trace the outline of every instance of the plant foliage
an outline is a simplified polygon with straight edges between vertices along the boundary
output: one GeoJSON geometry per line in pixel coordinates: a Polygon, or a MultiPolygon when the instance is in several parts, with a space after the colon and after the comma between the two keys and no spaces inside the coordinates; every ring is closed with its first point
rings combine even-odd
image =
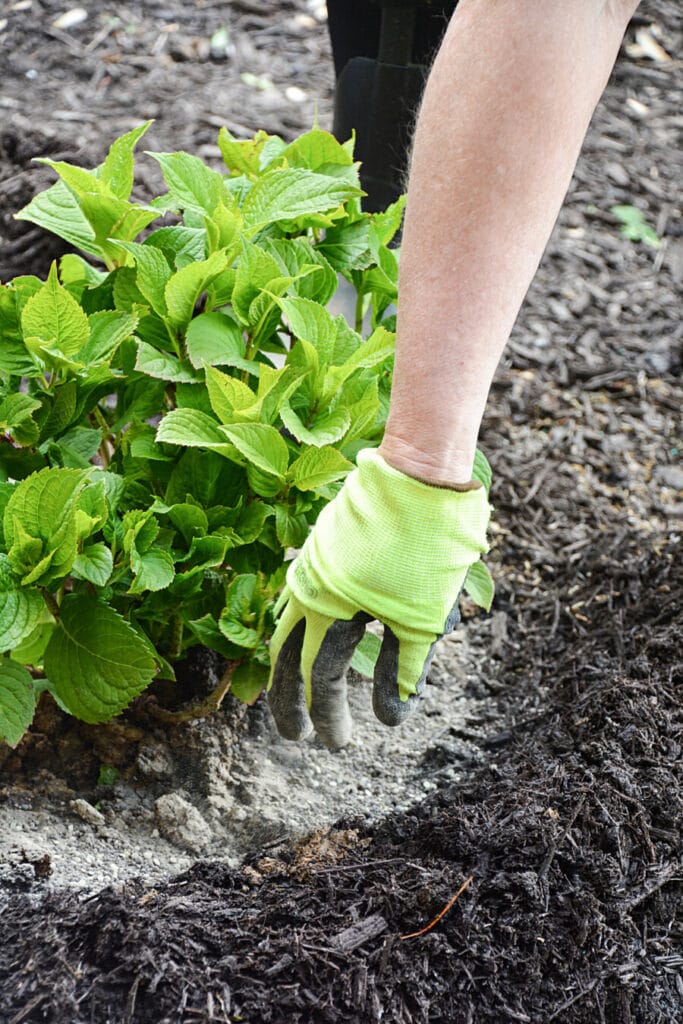
{"type": "Polygon", "coordinates": [[[88,722],[103,722],[122,710],[158,676],[173,678],[173,663],[198,643],[239,664],[232,688],[240,698],[252,701],[266,681],[274,602],[284,582],[286,552],[301,545],[320,510],[335,495],[361,447],[379,443],[388,409],[398,262],[389,244],[401,224],[402,200],[378,215],[364,213],[352,142],[343,145],[317,127],[290,144],[260,131],[252,140],[237,141],[223,128],[218,141],[226,168],[222,174],[188,153],[155,153],[167,190],[148,204],[132,200],[134,148],[150,122],[114,141],[104,162],[93,170],[47,160],[59,179],[17,215],[59,235],[84,254],[69,253],[52,266],[46,281],[27,275],[0,286],[0,651],[0,737],[15,745],[30,723],[40,691],[48,689],[64,709],[88,722]],[[354,285],[357,296],[357,322],[352,325],[327,310],[341,274],[354,285]]]}

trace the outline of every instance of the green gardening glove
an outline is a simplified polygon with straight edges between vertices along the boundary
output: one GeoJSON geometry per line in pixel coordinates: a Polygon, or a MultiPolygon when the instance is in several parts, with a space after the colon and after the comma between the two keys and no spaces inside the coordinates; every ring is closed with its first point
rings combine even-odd
{"type": "Polygon", "coordinates": [[[340,747],[349,742],[352,728],[346,693],[346,672],[367,623],[375,618],[384,624],[384,638],[375,669],[373,705],[376,716],[386,725],[398,725],[410,714],[424,685],[437,639],[459,622],[457,600],[470,566],[487,550],[486,532],[490,511],[485,488],[474,481],[461,490],[429,485],[408,476],[388,465],[376,449],[361,450],[355,468],[334,500],[322,511],[300,554],[288,569],[285,607],[271,642],[271,671],[268,700],[279,731],[286,739],[302,740],[314,729],[327,747],[340,747]]]}

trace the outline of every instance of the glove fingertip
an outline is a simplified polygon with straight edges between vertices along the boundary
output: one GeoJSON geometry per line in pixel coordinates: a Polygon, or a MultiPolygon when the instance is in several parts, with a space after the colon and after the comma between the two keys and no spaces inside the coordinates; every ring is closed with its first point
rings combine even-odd
{"type": "Polygon", "coordinates": [[[279,733],[283,738],[294,741],[303,740],[312,733],[313,727],[307,708],[304,683],[300,668],[301,654],[305,630],[305,619],[300,619],[289,633],[276,654],[267,695],[268,703],[279,733]]]}
{"type": "Polygon", "coordinates": [[[389,627],[385,626],[384,637],[375,668],[373,692],[373,711],[382,724],[392,727],[402,724],[416,709],[419,697],[425,687],[426,679],[435,649],[435,643],[429,648],[426,658],[422,657],[422,671],[416,682],[403,687],[412,691],[406,700],[401,699],[400,659],[399,640],[389,627]]]}

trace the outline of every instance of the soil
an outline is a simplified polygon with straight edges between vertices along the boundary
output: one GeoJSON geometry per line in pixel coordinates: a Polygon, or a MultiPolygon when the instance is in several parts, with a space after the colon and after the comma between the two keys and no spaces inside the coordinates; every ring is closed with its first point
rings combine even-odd
{"type": "MultiPolygon", "coordinates": [[[[403,730],[385,730],[371,719],[367,684],[357,678],[353,693],[355,742],[342,753],[279,741],[263,704],[247,710],[230,700],[216,718],[171,728],[154,723],[144,705],[103,731],[74,725],[46,701],[18,753],[3,756],[0,885],[0,1022],[150,1024],[178,1022],[464,1024],[669,1024],[683,1020],[682,823],[683,470],[680,463],[683,245],[681,218],[683,78],[679,60],[683,24],[676,2],[646,0],[639,9],[603,101],[596,113],[564,208],[497,375],[481,435],[493,464],[495,517],[491,562],[498,588],[491,617],[465,606],[465,623],[443,643],[419,712],[403,730]],[[657,250],[621,237],[611,206],[637,204],[663,241],[657,250]],[[452,908],[425,935],[403,939],[431,922],[471,876],[452,908]]],[[[322,3],[299,0],[87,5],[87,19],[69,29],[53,25],[64,4],[25,0],[0,7],[0,279],[46,271],[60,243],[10,217],[51,175],[29,159],[42,154],[96,164],[115,135],[154,115],[146,149],[186,149],[216,161],[215,134],[223,123],[242,136],[263,127],[289,137],[310,126],[316,106],[321,125],[329,124],[333,78],[322,3]],[[226,25],[228,42],[216,49],[214,31],[226,25]]],[[[187,666],[187,692],[210,685],[221,665],[204,655],[187,666]]],[[[152,162],[141,159],[140,194],[156,187],[152,162]]]]}

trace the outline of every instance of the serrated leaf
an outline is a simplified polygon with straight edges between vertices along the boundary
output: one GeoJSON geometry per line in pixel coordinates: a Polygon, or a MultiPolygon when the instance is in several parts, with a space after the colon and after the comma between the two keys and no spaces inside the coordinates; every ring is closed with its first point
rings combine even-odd
{"type": "Polygon", "coordinates": [[[294,514],[289,507],[276,505],[275,510],[276,533],[279,541],[283,548],[301,548],[309,532],[309,525],[304,513],[294,514]]]}
{"type": "Polygon", "coordinates": [[[464,584],[464,590],[478,606],[490,611],[494,595],[495,588],[493,580],[488,568],[482,561],[478,561],[469,567],[464,584]]]}
{"type": "Polygon", "coordinates": [[[232,296],[233,309],[243,324],[250,324],[250,310],[254,301],[270,283],[282,277],[282,269],[277,260],[269,253],[255,245],[245,242],[237,268],[236,276],[232,296]]]}
{"type": "Polygon", "coordinates": [[[113,559],[111,550],[102,542],[84,545],[82,552],[76,556],[72,570],[72,574],[76,577],[87,581],[97,586],[105,586],[113,572],[113,559]]]}
{"type": "Polygon", "coordinates": [[[165,287],[165,298],[168,310],[168,318],[173,327],[179,330],[184,329],[192,318],[196,302],[201,294],[207,287],[227,266],[226,256],[221,252],[215,252],[206,260],[187,265],[172,275],[165,287]]]}
{"type": "Polygon", "coordinates": [[[242,206],[245,229],[252,236],[262,228],[270,224],[296,219],[305,215],[334,210],[347,200],[360,194],[360,190],[356,187],[339,180],[302,168],[267,170],[256,182],[248,194],[242,206]]]}
{"type": "Polygon", "coordinates": [[[189,360],[196,369],[201,369],[204,364],[211,366],[233,366],[245,369],[245,342],[242,335],[242,329],[230,316],[217,312],[208,312],[193,318],[188,327],[186,334],[186,347],[189,360]]]}
{"type": "Polygon", "coordinates": [[[316,416],[310,426],[306,427],[300,418],[286,401],[280,409],[280,417],[287,430],[299,441],[319,448],[339,441],[347,432],[351,424],[351,415],[347,409],[341,408],[316,416]]]}
{"type": "Polygon", "coordinates": [[[326,258],[334,269],[338,271],[364,270],[369,268],[375,260],[370,247],[370,233],[368,221],[364,219],[329,229],[326,233],[324,240],[320,243],[316,247],[326,258]]]}
{"type": "Polygon", "coordinates": [[[256,395],[246,384],[239,380],[221,372],[214,367],[208,366],[206,370],[206,386],[213,411],[222,423],[233,423],[235,410],[246,409],[253,405],[256,401],[256,395]]]}
{"type": "Polygon", "coordinates": [[[45,650],[52,634],[56,627],[56,623],[51,614],[44,608],[38,623],[32,632],[20,643],[12,648],[10,655],[12,660],[22,665],[41,666],[45,650]]]}
{"type": "Polygon", "coordinates": [[[143,245],[156,248],[164,254],[169,264],[179,269],[188,263],[203,260],[206,256],[206,231],[202,228],[191,228],[180,225],[161,227],[152,232],[145,238],[143,245]]]}
{"type": "Polygon", "coordinates": [[[73,297],[58,281],[56,263],[52,263],[46,284],[28,300],[22,312],[21,323],[25,338],[37,338],[46,345],[55,347],[66,356],[74,356],[87,341],[90,333],[87,316],[73,297]]]}
{"type": "Polygon", "coordinates": [[[100,271],[82,257],[73,253],[67,253],[59,258],[59,275],[63,285],[69,285],[84,284],[89,287],[96,288],[108,278],[106,272],[100,271]]]}
{"type": "Polygon", "coordinates": [[[0,739],[4,740],[10,747],[16,747],[33,720],[37,701],[37,696],[32,678],[26,669],[10,660],[4,659],[0,661],[0,739]]]}
{"type": "Polygon", "coordinates": [[[367,678],[372,679],[374,675],[375,665],[378,658],[381,646],[381,638],[372,633],[366,631],[360,642],[357,646],[351,660],[351,667],[361,675],[367,678]]]}
{"type": "Polygon", "coordinates": [[[229,640],[237,646],[248,650],[252,650],[256,648],[260,641],[260,634],[255,630],[229,618],[223,613],[219,619],[218,624],[221,633],[229,640]]]}
{"type": "Polygon", "coordinates": [[[315,491],[327,485],[344,477],[353,469],[353,465],[336,449],[329,447],[322,448],[309,448],[291,464],[288,474],[288,478],[298,489],[306,491],[310,490],[315,491]]]}
{"type": "Polygon", "coordinates": [[[153,592],[166,589],[172,582],[175,574],[172,558],[168,552],[159,548],[152,548],[141,553],[134,548],[131,553],[131,567],[135,578],[129,590],[131,594],[147,591],[153,592]]]}
{"type": "Polygon", "coordinates": [[[163,418],[157,430],[156,441],[193,447],[205,447],[223,451],[231,448],[219,428],[219,424],[212,418],[198,410],[185,408],[173,410],[163,418]]]}
{"type": "Polygon", "coordinates": [[[110,147],[106,158],[98,172],[99,178],[119,198],[126,199],[130,197],[134,179],[134,166],[133,151],[137,143],[153,122],[148,120],[114,141],[110,147]]]}
{"type": "Polygon", "coordinates": [[[0,433],[8,433],[18,446],[26,446],[35,444],[39,436],[39,429],[32,417],[34,412],[41,408],[41,402],[24,393],[11,394],[0,403],[0,433]]]}
{"type": "Polygon", "coordinates": [[[278,304],[286,318],[294,335],[298,339],[303,340],[315,347],[319,354],[321,363],[326,366],[331,360],[337,334],[337,324],[329,312],[317,303],[308,299],[298,297],[278,299],[278,304]]]}
{"type": "Polygon", "coordinates": [[[60,609],[60,621],[45,651],[44,664],[50,688],[70,712],[84,721],[92,723],[106,721],[118,714],[147,687],[155,673],[155,661],[148,648],[135,631],[114,609],[89,596],[68,594],[63,600],[60,609]]]}
{"type": "Polygon", "coordinates": [[[102,441],[102,430],[75,426],[60,437],[58,441],[49,449],[51,458],[55,449],[59,452],[60,460],[64,468],[85,469],[90,465],[92,459],[97,453],[102,441]]]}
{"type": "Polygon", "coordinates": [[[346,167],[353,167],[353,159],[350,153],[337,140],[331,133],[319,128],[313,128],[293,140],[280,154],[280,158],[290,167],[304,167],[314,171],[327,166],[346,167]]]}
{"type": "Polygon", "coordinates": [[[33,588],[23,588],[19,586],[6,555],[0,553],[0,652],[10,651],[28,637],[37,625],[44,608],[44,602],[39,592],[33,588]]]}
{"type": "Polygon", "coordinates": [[[220,200],[227,195],[222,175],[209,167],[199,158],[184,152],[166,153],[152,152],[148,154],[160,164],[164,178],[169,190],[168,197],[163,197],[166,201],[166,208],[172,208],[174,204],[177,208],[211,214],[220,200]]]}
{"type": "Polygon", "coordinates": [[[253,139],[245,140],[237,140],[226,127],[220,129],[217,141],[225,164],[230,171],[238,174],[257,175],[260,169],[260,156],[265,144],[270,137],[266,132],[262,131],[257,132],[253,139]]]}
{"type": "Polygon", "coordinates": [[[94,312],[88,318],[90,334],[88,340],[78,354],[79,360],[87,366],[110,360],[124,341],[133,336],[140,320],[138,314],[111,310],[94,312]]]}
{"type": "Polygon", "coordinates": [[[80,207],[77,199],[63,181],[59,181],[38,195],[15,216],[16,219],[29,221],[51,232],[91,255],[101,259],[103,255],[102,250],[95,240],[95,232],[80,207]]]}
{"type": "Polygon", "coordinates": [[[169,353],[161,351],[140,340],[137,344],[137,356],[135,364],[135,370],[157,379],[174,382],[196,383],[199,378],[192,368],[169,353]]]}
{"type": "Polygon", "coordinates": [[[13,568],[21,574],[25,583],[35,582],[44,583],[67,574],[77,553],[77,533],[74,516],[76,501],[87,480],[87,471],[49,468],[31,475],[17,486],[7,504],[4,516],[4,531],[9,550],[8,555],[13,568]]]}
{"type": "Polygon", "coordinates": [[[219,428],[246,460],[248,464],[253,465],[283,481],[287,469],[289,454],[286,443],[277,430],[270,425],[257,423],[224,425],[219,428]]]}
{"type": "Polygon", "coordinates": [[[120,245],[134,256],[137,287],[156,313],[164,319],[168,314],[165,293],[165,289],[172,275],[172,271],[166,258],[162,251],[152,246],[131,242],[121,242],[120,245]]]}

